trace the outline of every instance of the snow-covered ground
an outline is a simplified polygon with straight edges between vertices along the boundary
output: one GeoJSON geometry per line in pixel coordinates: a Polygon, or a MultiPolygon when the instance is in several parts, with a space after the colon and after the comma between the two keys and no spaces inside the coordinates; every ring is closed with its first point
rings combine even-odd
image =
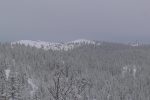
{"type": "Polygon", "coordinates": [[[30,77],[28,80],[28,84],[30,84],[32,88],[32,91],[31,89],[30,93],[32,96],[34,92],[35,93],[38,88],[33,82],[33,81],[30,77]]]}
{"type": "Polygon", "coordinates": [[[46,50],[52,49],[50,50],[62,50],[67,51],[72,49],[76,47],[78,47],[85,44],[100,45],[100,43],[96,43],[95,41],[83,39],[79,39],[74,41],[63,43],[54,43],[42,41],[38,41],[26,40],[22,40],[14,42],[12,42],[12,46],[14,44],[19,44],[23,45],[28,46],[39,48],[42,48],[46,50]]]}
{"type": "Polygon", "coordinates": [[[11,69],[6,69],[5,71],[6,79],[8,79],[9,78],[10,70],[11,69]]]}

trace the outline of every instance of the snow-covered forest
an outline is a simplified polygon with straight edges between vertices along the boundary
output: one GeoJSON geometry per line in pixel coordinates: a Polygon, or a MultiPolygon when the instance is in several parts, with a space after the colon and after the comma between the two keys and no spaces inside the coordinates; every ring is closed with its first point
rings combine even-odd
{"type": "MultiPolygon", "coordinates": [[[[32,46],[23,44],[15,43],[0,43],[0,100],[150,100],[150,45],[134,45],[114,43],[102,42],[98,43],[89,42],[78,45],[78,42],[72,42],[64,45],[65,47],[69,45],[72,49],[67,49],[55,50],[50,48],[45,50],[43,47],[39,48],[32,46]],[[76,48],[72,48],[75,44],[76,48]]],[[[61,47],[63,47],[62,44],[57,44],[61,47]]]]}

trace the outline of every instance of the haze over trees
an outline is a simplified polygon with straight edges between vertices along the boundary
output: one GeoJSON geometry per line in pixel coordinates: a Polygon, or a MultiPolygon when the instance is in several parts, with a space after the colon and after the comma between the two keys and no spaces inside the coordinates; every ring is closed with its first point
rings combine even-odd
{"type": "Polygon", "coordinates": [[[134,46],[122,44],[114,43],[101,42],[101,45],[89,44],[83,44],[73,49],[69,50],[45,50],[41,48],[32,47],[19,44],[3,43],[0,44],[0,99],[2,98],[5,100],[150,100],[150,45],[144,45],[134,46]]]}

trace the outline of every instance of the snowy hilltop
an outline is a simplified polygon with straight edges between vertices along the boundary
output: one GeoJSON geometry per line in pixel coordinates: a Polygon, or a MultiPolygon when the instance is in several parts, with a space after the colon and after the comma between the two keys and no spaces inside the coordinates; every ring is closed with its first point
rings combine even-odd
{"type": "Polygon", "coordinates": [[[21,40],[14,42],[12,42],[12,46],[14,44],[19,44],[23,45],[28,46],[39,48],[43,48],[45,50],[50,50],[48,49],[55,50],[62,50],[66,51],[76,48],[74,47],[78,47],[82,45],[100,45],[100,43],[95,42],[97,41],[83,39],[79,39],[74,41],[63,43],[54,43],[42,41],[38,41],[26,40],[21,40]]]}

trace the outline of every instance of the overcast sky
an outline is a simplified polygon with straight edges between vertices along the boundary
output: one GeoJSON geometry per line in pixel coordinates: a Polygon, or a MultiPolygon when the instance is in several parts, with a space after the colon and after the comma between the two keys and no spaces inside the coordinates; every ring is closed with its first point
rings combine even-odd
{"type": "Polygon", "coordinates": [[[68,41],[83,38],[94,40],[101,40],[117,42],[124,42],[135,41],[137,40],[143,42],[150,42],[150,0],[0,0],[0,41],[14,41],[22,39],[40,40],[51,41],[68,41]]]}

